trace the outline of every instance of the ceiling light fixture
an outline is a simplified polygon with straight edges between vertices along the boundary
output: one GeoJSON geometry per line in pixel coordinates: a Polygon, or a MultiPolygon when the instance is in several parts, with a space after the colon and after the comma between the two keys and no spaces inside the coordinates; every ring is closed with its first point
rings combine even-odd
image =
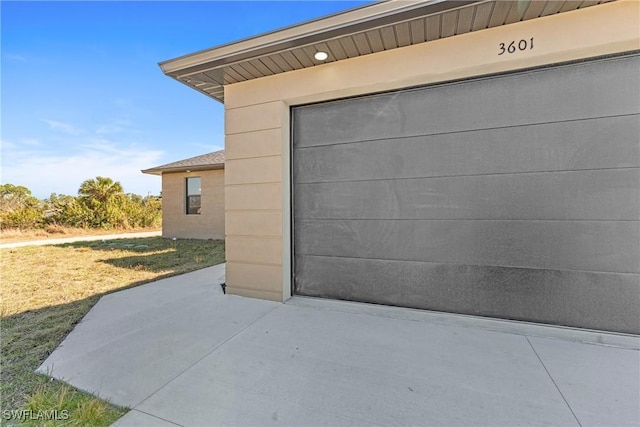
{"type": "Polygon", "coordinates": [[[328,58],[328,54],[327,53],[322,51],[319,51],[314,54],[314,58],[319,61],[323,61],[327,59],[328,58]]]}

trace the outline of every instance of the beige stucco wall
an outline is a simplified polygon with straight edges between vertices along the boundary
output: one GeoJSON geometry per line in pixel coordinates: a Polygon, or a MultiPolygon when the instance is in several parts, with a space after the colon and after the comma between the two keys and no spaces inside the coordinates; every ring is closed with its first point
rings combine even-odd
{"type": "Polygon", "coordinates": [[[640,2],[632,0],[616,2],[420,44],[225,86],[225,146],[226,160],[225,203],[226,207],[227,289],[229,293],[283,301],[290,296],[291,283],[290,272],[291,247],[290,242],[290,143],[289,110],[290,106],[450,80],[508,71],[640,49],[640,2]],[[535,49],[498,56],[499,43],[531,38],[535,40],[535,49]]]}
{"type": "Polygon", "coordinates": [[[162,229],[162,235],[166,238],[225,239],[225,222],[224,183],[225,179],[224,170],[209,170],[207,171],[195,171],[187,173],[163,173],[162,178],[162,210],[163,214],[162,229]],[[186,181],[186,177],[201,177],[201,199],[202,207],[200,215],[186,215],[186,181]]]}

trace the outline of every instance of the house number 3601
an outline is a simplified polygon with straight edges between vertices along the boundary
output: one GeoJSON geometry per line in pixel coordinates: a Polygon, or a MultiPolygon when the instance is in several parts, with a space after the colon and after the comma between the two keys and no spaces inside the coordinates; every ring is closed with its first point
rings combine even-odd
{"type": "Polygon", "coordinates": [[[502,55],[506,53],[510,54],[514,53],[518,51],[532,50],[534,47],[534,39],[533,37],[528,40],[522,39],[519,41],[511,41],[509,44],[505,43],[499,43],[499,51],[498,56],[502,55]]]}

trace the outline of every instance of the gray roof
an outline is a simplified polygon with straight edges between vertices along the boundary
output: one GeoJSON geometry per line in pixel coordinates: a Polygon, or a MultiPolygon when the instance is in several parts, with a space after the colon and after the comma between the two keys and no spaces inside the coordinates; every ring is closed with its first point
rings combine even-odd
{"type": "Polygon", "coordinates": [[[224,168],[225,160],[224,150],[214,152],[205,154],[151,168],[142,170],[142,173],[160,175],[163,173],[172,172],[181,172],[195,170],[205,170],[222,169],[224,168]]]}

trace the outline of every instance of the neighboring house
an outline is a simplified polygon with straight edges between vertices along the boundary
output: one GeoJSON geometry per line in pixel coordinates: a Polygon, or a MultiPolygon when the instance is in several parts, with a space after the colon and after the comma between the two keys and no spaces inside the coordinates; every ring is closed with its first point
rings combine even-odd
{"type": "Polygon", "coordinates": [[[161,175],[162,179],[162,235],[167,238],[224,239],[225,235],[224,176],[225,156],[223,150],[214,152],[143,170],[142,173],[161,175]]]}
{"type": "Polygon", "coordinates": [[[640,31],[640,3],[636,1],[440,1],[382,2],[160,63],[164,73],[225,105],[226,284],[228,293],[284,301],[293,294],[358,301],[629,333],[640,333],[640,145],[640,31]]]}

